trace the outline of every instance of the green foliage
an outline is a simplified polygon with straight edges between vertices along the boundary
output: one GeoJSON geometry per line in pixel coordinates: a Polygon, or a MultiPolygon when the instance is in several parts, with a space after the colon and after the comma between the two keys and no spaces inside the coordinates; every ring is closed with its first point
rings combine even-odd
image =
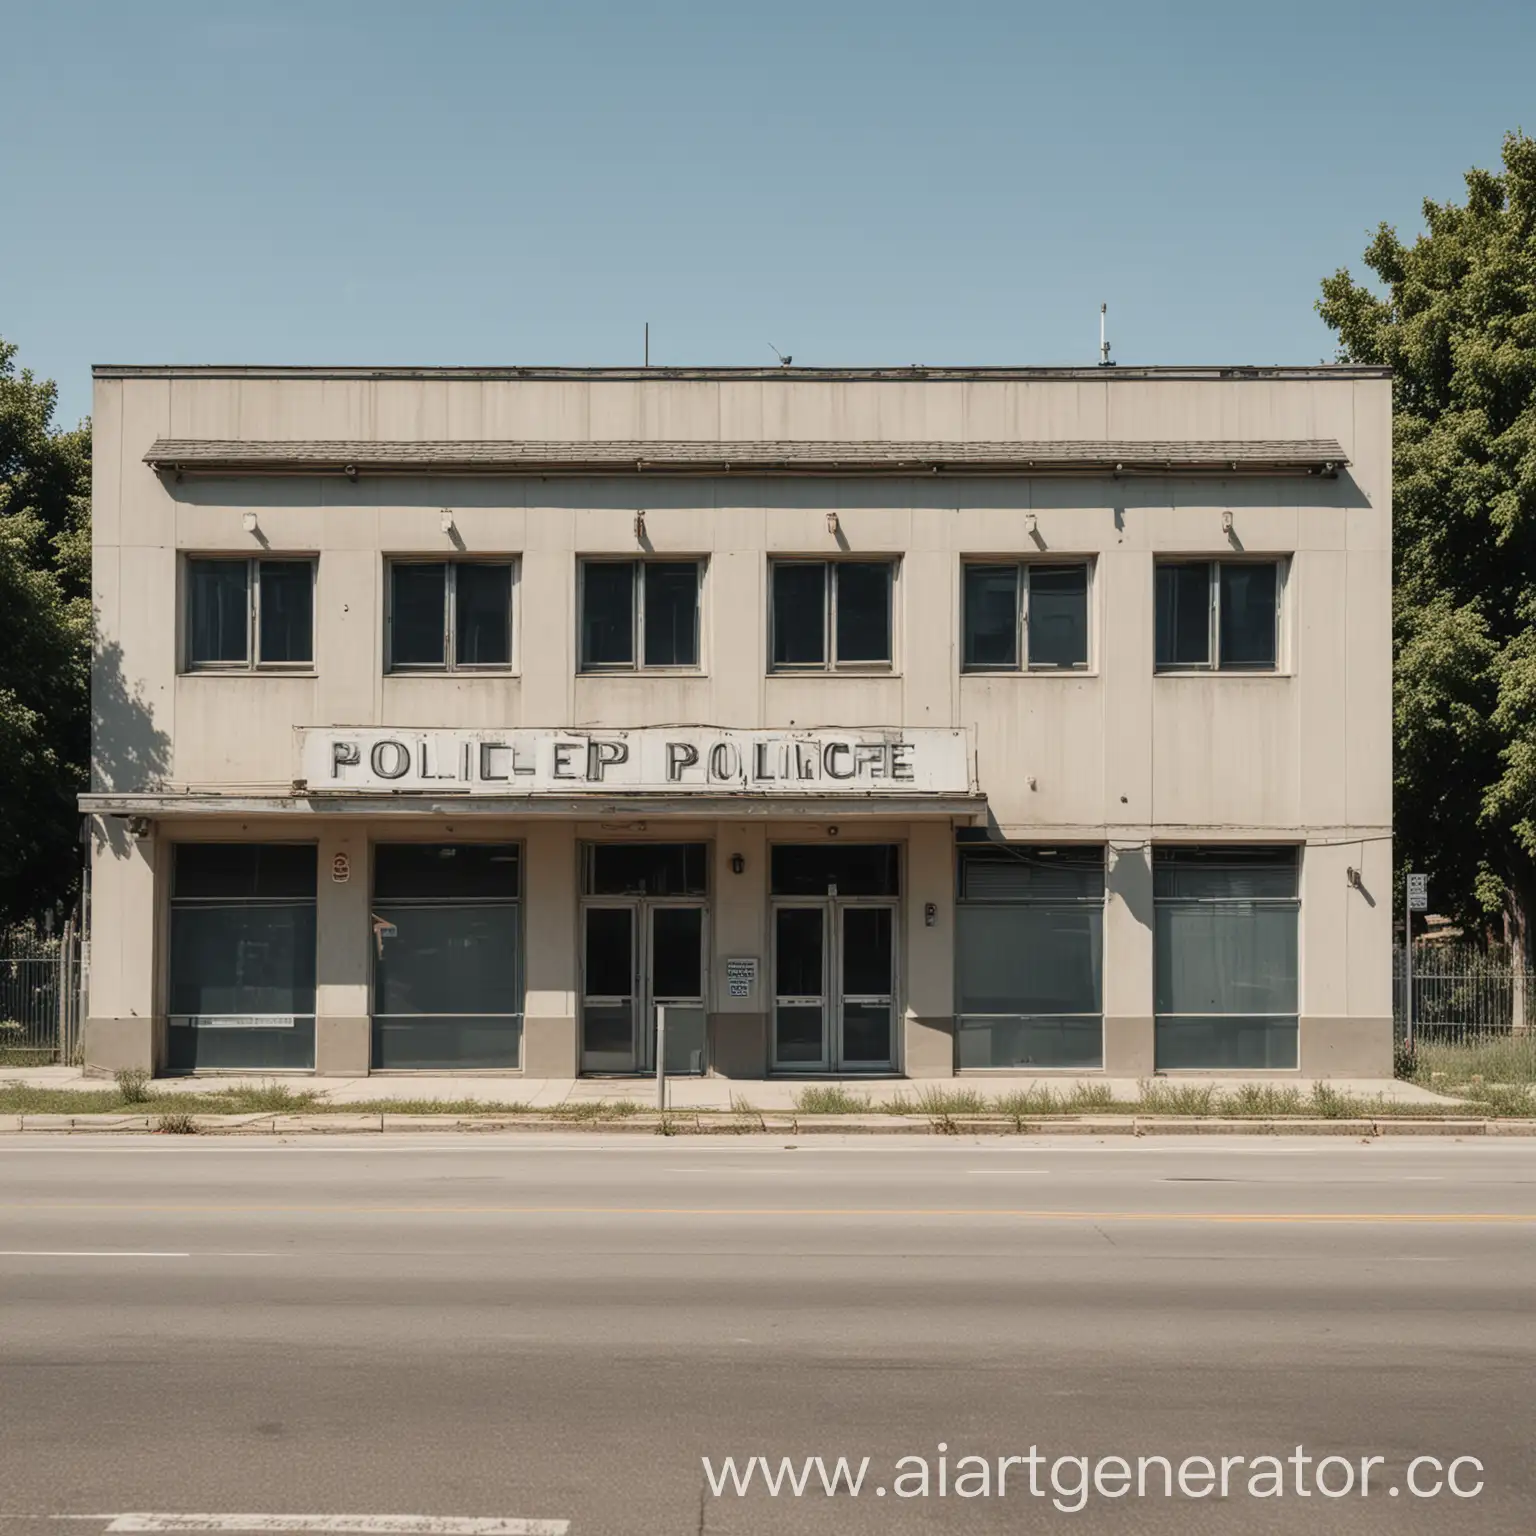
{"type": "Polygon", "coordinates": [[[1324,281],[1318,311],[1339,336],[1341,361],[1390,365],[1394,371],[1394,493],[1395,815],[1398,856],[1432,875],[1436,906],[1479,932],[1503,906],[1520,936],[1536,906],[1536,522],[1536,141],[1516,132],[1503,141],[1503,172],[1469,171],[1466,204],[1424,202],[1425,233],[1407,246],[1383,223],[1363,255],[1386,292],[1380,294],[1341,270],[1324,281]]]}
{"type": "Polygon", "coordinates": [[[150,1074],[142,1069],[121,1069],[115,1073],[115,1079],[119,1093],[124,1104],[139,1104],[147,1101],[152,1096],[149,1088],[150,1074]]]}
{"type": "Polygon", "coordinates": [[[70,894],[79,874],[77,793],[85,787],[89,745],[90,635],[89,426],[66,432],[54,429],[55,386],[15,367],[16,347],[0,338],[0,827],[0,927],[33,915],[70,894]]]}

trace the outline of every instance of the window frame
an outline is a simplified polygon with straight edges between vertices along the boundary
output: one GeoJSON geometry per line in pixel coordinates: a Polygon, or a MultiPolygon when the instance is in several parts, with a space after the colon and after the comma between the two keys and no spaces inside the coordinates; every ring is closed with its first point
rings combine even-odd
{"type": "Polygon", "coordinates": [[[181,673],[314,675],[316,671],[316,622],[319,556],[313,553],[269,551],[256,555],[183,551],[181,559],[181,600],[179,604],[181,673]],[[199,660],[194,657],[191,612],[193,593],[192,566],[213,563],[244,567],[246,591],[246,655],[242,660],[199,660]],[[310,659],[300,661],[260,660],[261,608],[260,567],[265,564],[307,564],[310,572],[310,659]]]}
{"type": "Polygon", "coordinates": [[[456,556],[394,554],[385,557],[383,661],[385,674],[402,676],[455,674],[504,676],[516,674],[518,661],[517,626],[521,562],[519,555],[512,553],[463,558],[456,556]],[[456,661],[457,625],[457,568],[468,565],[483,567],[505,567],[509,570],[507,624],[508,661],[491,663],[460,663],[456,661]],[[444,592],[443,659],[442,663],[395,662],[393,654],[394,613],[394,567],[439,565],[445,567],[444,592]]]}
{"type": "Polygon", "coordinates": [[[704,675],[704,598],[707,560],[706,556],[686,554],[659,554],[640,557],[599,554],[577,556],[575,606],[576,638],[576,671],[581,676],[648,674],[704,675]],[[644,567],[652,565],[677,565],[692,564],[695,569],[695,661],[691,664],[649,663],[644,660],[645,621],[645,590],[644,567]],[[588,565],[629,565],[632,573],[631,631],[632,659],[628,662],[586,662],[584,652],[586,590],[585,572],[588,565]]]}
{"type": "Polygon", "coordinates": [[[1284,618],[1291,559],[1288,555],[1260,555],[1236,558],[1168,553],[1157,557],[1154,564],[1153,622],[1154,673],[1158,675],[1181,675],[1274,676],[1287,674],[1284,618]],[[1221,575],[1222,567],[1272,566],[1275,570],[1274,661],[1270,666],[1223,665],[1220,654],[1221,634],[1221,575]],[[1202,565],[1208,566],[1207,659],[1204,663],[1179,662],[1161,663],[1156,658],[1159,617],[1157,597],[1157,574],[1165,566],[1202,565]]]}
{"type": "Polygon", "coordinates": [[[1089,674],[1094,671],[1096,651],[1094,640],[1095,561],[1091,556],[1057,558],[990,557],[966,555],[962,560],[959,599],[960,623],[960,671],[965,674],[986,675],[1020,675],[1028,673],[1043,675],[1089,674]],[[1030,571],[1034,568],[1081,568],[1084,572],[1084,617],[1085,655],[1083,661],[1063,665],[1032,661],[1029,656],[1029,623],[1030,571]],[[1015,640],[1017,661],[1010,663],[973,663],[966,660],[967,638],[967,573],[972,568],[1009,568],[1013,568],[1015,580],[1015,640]]]}
{"type": "Polygon", "coordinates": [[[771,675],[891,675],[897,672],[896,602],[901,562],[900,554],[862,553],[843,557],[774,555],[768,557],[767,606],[767,672],[771,675]],[[837,623],[837,581],[832,573],[837,566],[852,564],[881,565],[887,568],[886,617],[890,656],[886,661],[840,661],[835,658],[837,623]],[[777,624],[774,577],[780,566],[819,566],[823,568],[823,661],[819,663],[779,663],[774,660],[777,624]]]}

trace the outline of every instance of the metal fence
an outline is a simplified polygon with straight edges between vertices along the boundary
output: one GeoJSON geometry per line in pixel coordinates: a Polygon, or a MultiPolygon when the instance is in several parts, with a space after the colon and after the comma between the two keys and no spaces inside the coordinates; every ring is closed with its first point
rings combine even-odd
{"type": "Polygon", "coordinates": [[[77,927],[71,920],[58,935],[46,936],[24,933],[0,934],[0,1067],[78,1061],[84,987],[84,947],[77,927]]]}
{"type": "MultiPolygon", "coordinates": [[[[1412,1013],[1415,1037],[1421,1041],[1452,1041],[1490,1036],[1536,1034],[1536,972],[1514,969],[1506,956],[1468,948],[1414,944],[1412,980],[1412,1013]]],[[[1399,1039],[1405,1034],[1408,1011],[1408,985],[1403,946],[1395,946],[1393,956],[1394,1021],[1399,1039]]]]}

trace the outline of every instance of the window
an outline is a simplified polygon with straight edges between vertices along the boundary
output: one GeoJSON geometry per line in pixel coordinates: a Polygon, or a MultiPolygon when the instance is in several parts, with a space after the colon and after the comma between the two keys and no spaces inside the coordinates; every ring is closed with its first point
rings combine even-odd
{"type": "Polygon", "coordinates": [[[248,670],[274,668],[309,668],[313,663],[313,598],[316,562],[312,559],[197,558],[186,561],[186,654],[188,669],[248,670]]]}
{"type": "Polygon", "coordinates": [[[1299,918],[1297,850],[1293,847],[1209,847],[1154,849],[1155,981],[1155,1066],[1159,1069],[1200,1068],[1264,1069],[1297,1067],[1298,922],[1299,918]]]}
{"type": "Polygon", "coordinates": [[[174,846],[170,911],[168,997],[168,1064],[171,1068],[310,1069],[314,1064],[316,973],[316,849],[314,845],[197,843],[174,846]]]}
{"type": "Polygon", "coordinates": [[[581,562],[580,651],[582,670],[629,670],[659,668],[697,668],[699,661],[699,561],[623,561],[585,560],[581,562]]]}
{"type": "Polygon", "coordinates": [[[1037,1067],[1095,1069],[1103,1066],[1102,961],[1105,878],[1103,849],[991,845],[960,849],[955,933],[957,1066],[962,1069],[1037,1067]]]}
{"type": "Polygon", "coordinates": [[[392,561],[388,567],[389,587],[388,667],[392,671],[435,670],[508,670],[512,659],[512,593],[514,570],[513,562],[420,562],[392,561]]]}
{"type": "Polygon", "coordinates": [[[781,670],[888,669],[892,663],[892,605],[894,561],[773,561],[770,568],[771,588],[770,656],[772,668],[781,670]]]}
{"type": "Polygon", "coordinates": [[[1011,563],[967,563],[964,567],[964,666],[968,671],[1085,668],[1088,663],[1088,564],[1011,563]]]}
{"type": "Polygon", "coordinates": [[[516,844],[380,844],[375,846],[371,939],[373,954],[372,1066],[385,1069],[512,1068],[519,1066],[522,1025],[520,894],[520,850],[516,844]]]}
{"type": "Polygon", "coordinates": [[[1189,669],[1274,671],[1278,665],[1280,562],[1179,561],[1158,563],[1156,574],[1156,667],[1163,670],[1189,669]]]}

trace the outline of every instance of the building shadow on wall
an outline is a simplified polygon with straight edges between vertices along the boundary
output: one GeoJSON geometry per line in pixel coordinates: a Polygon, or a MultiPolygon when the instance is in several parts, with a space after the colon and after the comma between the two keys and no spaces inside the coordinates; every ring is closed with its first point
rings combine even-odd
{"type": "MultiPolygon", "coordinates": [[[[141,684],[130,685],[122,668],[122,647],[115,642],[103,642],[98,635],[93,646],[91,689],[91,787],[94,792],[128,793],[162,788],[170,763],[170,736],[156,727],[151,705],[145,700],[141,684]]],[[[119,819],[104,816],[93,823],[93,838],[110,843],[116,856],[125,857],[129,846],[126,825],[119,819]]]]}

